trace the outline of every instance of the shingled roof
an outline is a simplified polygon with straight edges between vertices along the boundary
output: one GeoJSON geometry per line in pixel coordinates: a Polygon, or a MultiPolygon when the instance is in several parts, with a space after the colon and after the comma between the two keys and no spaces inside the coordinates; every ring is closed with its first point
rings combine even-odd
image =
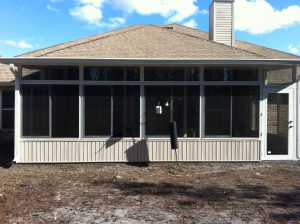
{"type": "Polygon", "coordinates": [[[0,64],[0,86],[2,86],[13,85],[14,77],[14,76],[9,67],[9,66],[4,64],[0,64]]]}
{"type": "MultiPolygon", "coordinates": [[[[269,48],[251,43],[245,41],[235,40],[234,47],[243,50],[251,52],[265,57],[269,59],[300,59],[300,56],[298,56],[288,53],[269,48]]],[[[196,36],[196,37],[208,40],[209,38],[209,33],[201,30],[195,29],[177,24],[170,24],[168,25],[160,25],[163,27],[171,27],[174,31],[183,33],[189,35],[196,36]]]]}
{"type": "MultiPolygon", "coordinates": [[[[136,25],[125,27],[120,29],[99,34],[64,43],[16,56],[17,57],[61,57],[84,58],[135,58],[186,59],[204,59],[208,60],[221,59],[300,59],[300,57],[294,55],[245,42],[236,40],[234,47],[229,46],[208,40],[208,33],[200,30],[194,29],[176,24],[170,24],[168,25],[136,25]]],[[[14,79],[13,75],[10,71],[7,65],[0,65],[0,83],[8,82],[14,79]]]]}

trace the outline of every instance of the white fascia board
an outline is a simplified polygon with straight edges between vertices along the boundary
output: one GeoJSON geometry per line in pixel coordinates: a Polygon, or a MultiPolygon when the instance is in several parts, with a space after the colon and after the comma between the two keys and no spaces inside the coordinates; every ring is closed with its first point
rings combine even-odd
{"type": "Polygon", "coordinates": [[[173,58],[58,58],[46,57],[30,58],[29,57],[23,58],[19,57],[17,58],[0,58],[0,63],[7,64],[14,64],[15,66],[24,65],[291,65],[300,64],[300,59],[208,59],[186,58],[179,59],[173,58]]]}

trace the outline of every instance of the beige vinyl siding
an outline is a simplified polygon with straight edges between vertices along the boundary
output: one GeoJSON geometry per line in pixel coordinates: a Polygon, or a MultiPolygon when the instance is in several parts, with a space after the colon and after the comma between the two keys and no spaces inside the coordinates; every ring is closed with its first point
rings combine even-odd
{"type": "Polygon", "coordinates": [[[214,4],[215,12],[214,19],[215,19],[214,23],[215,25],[214,32],[214,36],[213,40],[217,42],[232,46],[233,30],[233,4],[229,4],[225,2],[217,2],[214,4]]]}
{"type": "MultiPolygon", "coordinates": [[[[153,162],[167,162],[176,161],[175,151],[170,149],[170,142],[167,140],[152,140],[144,141],[122,140],[120,141],[116,140],[98,141],[94,140],[88,141],[42,141],[22,140],[20,143],[19,163],[65,163],[88,162],[144,162],[148,161],[153,162]]],[[[179,150],[177,150],[178,157],[178,161],[186,162],[227,161],[260,161],[260,140],[235,140],[229,139],[227,140],[179,140],[179,150]]]]}

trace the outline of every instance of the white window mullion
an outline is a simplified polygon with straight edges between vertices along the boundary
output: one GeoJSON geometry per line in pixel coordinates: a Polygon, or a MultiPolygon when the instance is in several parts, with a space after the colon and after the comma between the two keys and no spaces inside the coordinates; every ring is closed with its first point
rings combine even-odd
{"type": "MultiPolygon", "coordinates": [[[[144,85],[140,85],[140,138],[143,139],[145,138],[145,117],[146,113],[145,104],[145,87],[144,85]]],[[[140,66],[140,81],[143,82],[144,80],[144,66],[140,66]]]]}
{"type": "Polygon", "coordinates": [[[84,88],[83,84],[84,74],[84,68],[81,64],[79,67],[79,139],[82,139],[84,136],[85,131],[84,130],[84,88]]]}
{"type": "Polygon", "coordinates": [[[204,136],[205,130],[204,122],[205,124],[205,113],[204,108],[205,108],[204,91],[204,87],[202,84],[200,87],[200,95],[199,100],[200,102],[199,107],[200,105],[199,112],[200,112],[199,117],[200,115],[199,122],[199,133],[200,131],[199,135],[201,140],[204,136]]]}
{"type": "Polygon", "coordinates": [[[52,87],[50,84],[48,87],[48,91],[49,107],[49,133],[48,135],[51,139],[52,135],[52,87]]]}
{"type": "Polygon", "coordinates": [[[114,100],[113,95],[114,97],[113,93],[114,95],[113,90],[114,92],[113,87],[114,86],[110,86],[111,94],[111,112],[110,110],[111,116],[111,131],[110,136],[113,137],[113,133],[114,129],[113,131],[114,119],[113,112],[114,104],[114,100]]]}

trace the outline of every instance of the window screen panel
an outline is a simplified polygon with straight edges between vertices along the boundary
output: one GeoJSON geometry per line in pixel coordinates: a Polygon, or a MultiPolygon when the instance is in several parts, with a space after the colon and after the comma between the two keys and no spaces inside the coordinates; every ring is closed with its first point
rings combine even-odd
{"type": "Polygon", "coordinates": [[[15,96],[14,91],[15,90],[3,90],[2,93],[2,108],[6,109],[7,108],[14,109],[15,96]]]}
{"type": "Polygon", "coordinates": [[[208,67],[204,69],[204,81],[258,81],[258,69],[256,68],[232,68],[212,67],[208,67]]]}
{"type": "Polygon", "coordinates": [[[140,79],[140,71],[139,67],[92,67],[88,66],[84,68],[84,79],[87,80],[110,81],[139,81],[140,79]]]}
{"type": "Polygon", "coordinates": [[[216,86],[206,86],[205,89],[205,135],[208,136],[227,136],[231,134],[231,96],[231,86],[226,87],[216,86]]]}
{"type": "Polygon", "coordinates": [[[184,81],[185,71],[184,72],[184,67],[145,67],[144,73],[144,80],[147,81],[184,81]]]}
{"type": "Polygon", "coordinates": [[[85,136],[110,136],[111,134],[111,86],[85,86],[85,136]]]}
{"type": "Polygon", "coordinates": [[[14,129],[14,110],[3,110],[2,113],[2,129],[5,129],[10,130],[14,129]]]}
{"type": "Polygon", "coordinates": [[[22,120],[23,136],[27,136],[31,137],[38,136],[49,136],[49,86],[32,86],[24,85],[22,88],[22,96],[23,94],[22,103],[22,120]]]}
{"type": "Polygon", "coordinates": [[[161,86],[147,86],[146,88],[145,86],[146,106],[146,135],[149,136],[168,136],[169,134],[170,111],[170,105],[171,87],[161,86]],[[162,108],[162,113],[160,114],[156,113],[156,106],[161,106],[162,108]]]}
{"type": "Polygon", "coordinates": [[[52,112],[52,137],[65,138],[71,138],[79,136],[79,87],[70,85],[59,85],[55,86],[52,86],[51,90],[52,112]]]}
{"type": "Polygon", "coordinates": [[[139,137],[140,127],[140,87],[138,86],[113,86],[113,137],[139,137]]]}
{"type": "Polygon", "coordinates": [[[169,127],[168,125],[171,120],[176,121],[177,127],[178,137],[199,137],[199,123],[200,115],[199,111],[200,87],[198,86],[146,86],[146,135],[151,136],[162,137],[169,136],[169,127]],[[162,114],[156,113],[156,106],[162,106],[162,114]]]}
{"type": "Polygon", "coordinates": [[[79,67],[77,66],[24,66],[22,69],[22,79],[25,80],[78,80],[79,78],[79,67]]]}
{"type": "Polygon", "coordinates": [[[259,87],[255,86],[233,86],[232,89],[232,137],[259,137],[259,87]]]}

